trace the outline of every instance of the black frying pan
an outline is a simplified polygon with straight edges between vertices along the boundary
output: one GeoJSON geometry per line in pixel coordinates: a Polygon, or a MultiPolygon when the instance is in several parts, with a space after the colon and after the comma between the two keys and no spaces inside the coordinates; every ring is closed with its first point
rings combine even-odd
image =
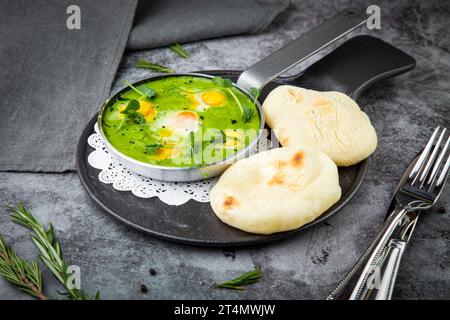
{"type": "MultiPolygon", "coordinates": [[[[238,246],[265,243],[289,237],[326,219],[335,213],[351,199],[361,185],[368,166],[368,159],[352,166],[339,168],[339,174],[342,196],[339,201],[316,220],[295,230],[269,235],[250,234],[231,227],[221,222],[214,214],[209,203],[202,203],[191,200],[180,206],[169,206],[156,197],[148,199],[138,198],[131,193],[118,191],[98,180],[98,170],[88,164],[87,157],[93,150],[87,143],[87,138],[93,131],[93,127],[97,119],[96,115],[86,127],[79,141],[77,152],[77,169],[82,183],[93,200],[107,212],[130,226],[160,238],[181,243],[205,246],[238,246]]],[[[317,90],[336,90],[341,91],[357,99],[362,92],[374,82],[392,77],[412,69],[415,65],[415,61],[412,57],[381,40],[370,36],[359,36],[349,40],[314,64],[301,74],[286,78],[278,78],[265,85],[261,95],[261,102],[273,88],[282,84],[289,84],[317,90]]],[[[236,81],[241,71],[202,71],[202,73],[224,77],[236,81]]]]}

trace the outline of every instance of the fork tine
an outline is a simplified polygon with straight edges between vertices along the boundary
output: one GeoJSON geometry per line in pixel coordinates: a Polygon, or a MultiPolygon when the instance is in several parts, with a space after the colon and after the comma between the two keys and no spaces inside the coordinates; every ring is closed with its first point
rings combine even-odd
{"type": "Polygon", "coordinates": [[[434,166],[433,165],[435,159],[438,154],[439,149],[442,141],[446,132],[446,128],[444,128],[441,133],[436,143],[430,156],[427,161],[425,166],[420,175],[419,181],[420,185],[422,188],[426,180],[426,178],[431,168],[435,169],[437,168],[438,169],[440,165],[439,160],[434,166]]]}
{"type": "MultiPolygon", "coordinates": [[[[438,157],[430,175],[427,182],[427,186],[429,186],[429,187],[430,192],[438,176],[438,172],[442,164],[443,164],[445,155],[449,147],[450,143],[450,138],[449,136],[445,144],[438,157]]],[[[445,166],[444,169],[445,171],[445,166]]]]}
{"type": "MultiPolygon", "coordinates": [[[[450,166],[450,154],[449,157],[448,157],[445,165],[440,175],[436,184],[437,187],[442,187],[445,182],[447,178],[450,166]]],[[[447,139],[446,147],[448,148],[450,140],[450,136],[448,140],[447,139]]]]}
{"type": "Polygon", "coordinates": [[[434,143],[434,141],[440,129],[439,125],[434,131],[423,151],[412,170],[409,176],[410,179],[414,179],[412,183],[413,184],[416,180],[418,176],[419,171],[420,172],[424,165],[425,161],[427,158],[434,143]]]}

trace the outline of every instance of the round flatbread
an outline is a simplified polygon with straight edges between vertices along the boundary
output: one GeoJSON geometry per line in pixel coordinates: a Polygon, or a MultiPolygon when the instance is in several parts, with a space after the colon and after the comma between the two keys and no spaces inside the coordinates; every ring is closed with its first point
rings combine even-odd
{"type": "Polygon", "coordinates": [[[262,234],[268,234],[296,229],[314,220],[340,199],[341,194],[337,167],[329,157],[318,149],[306,147],[296,148],[279,148],[263,152],[237,162],[227,169],[213,189],[210,195],[211,205],[215,213],[224,223],[248,232],[262,234]]]}
{"type": "Polygon", "coordinates": [[[339,166],[349,166],[357,163],[370,156],[374,151],[377,145],[377,138],[376,133],[368,117],[351,98],[342,93],[333,91],[327,92],[321,92],[286,85],[278,87],[271,92],[263,103],[263,109],[267,123],[274,131],[282,146],[307,146],[320,148],[324,152],[339,166]]]}

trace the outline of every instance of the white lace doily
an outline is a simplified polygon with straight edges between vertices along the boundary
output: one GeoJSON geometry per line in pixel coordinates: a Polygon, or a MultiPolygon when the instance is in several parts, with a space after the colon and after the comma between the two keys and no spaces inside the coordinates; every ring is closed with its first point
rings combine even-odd
{"type": "MultiPolygon", "coordinates": [[[[191,199],[201,202],[209,202],[209,195],[212,188],[218,180],[218,177],[192,182],[168,182],[156,180],[137,174],[123,167],[108,151],[99,133],[97,122],[94,127],[96,131],[88,137],[88,144],[95,149],[88,157],[88,162],[92,167],[101,170],[97,177],[102,183],[111,184],[114,189],[121,191],[131,191],[136,197],[145,198],[157,197],[162,201],[170,205],[180,205],[185,203],[191,199]]],[[[263,139],[263,143],[261,143],[260,149],[266,147],[270,141],[263,139]]]]}

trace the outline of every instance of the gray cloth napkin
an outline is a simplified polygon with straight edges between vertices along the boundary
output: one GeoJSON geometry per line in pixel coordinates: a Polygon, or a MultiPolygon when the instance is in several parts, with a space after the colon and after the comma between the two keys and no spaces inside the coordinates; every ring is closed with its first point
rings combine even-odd
{"type": "Polygon", "coordinates": [[[141,49],[166,45],[176,42],[183,42],[234,34],[257,32],[264,29],[280,11],[287,7],[289,0],[224,0],[220,1],[200,0],[166,0],[140,1],[136,10],[137,0],[78,0],[74,2],[69,0],[1,0],[0,8],[0,171],[61,172],[74,170],[76,145],[83,128],[97,111],[108,94],[129,35],[128,49],[141,49]],[[81,9],[81,30],[70,30],[66,28],[67,7],[75,2],[81,9]],[[130,35],[135,10],[137,15],[130,35]]]}
{"type": "Polygon", "coordinates": [[[79,0],[75,1],[59,0],[1,0],[0,8],[0,170],[5,171],[61,172],[75,169],[75,153],[77,142],[83,128],[98,109],[109,93],[111,85],[124,50],[133,21],[137,0],[79,0]],[[66,25],[68,6],[75,2],[81,9],[81,30],[69,30],[66,25]]]}
{"type": "Polygon", "coordinates": [[[256,33],[264,30],[278,14],[289,5],[289,0],[223,0],[219,1],[205,0],[154,0],[150,1],[140,0],[136,12],[136,16],[127,46],[127,50],[138,50],[164,46],[179,42],[180,43],[216,37],[246,33],[256,33]]]}

